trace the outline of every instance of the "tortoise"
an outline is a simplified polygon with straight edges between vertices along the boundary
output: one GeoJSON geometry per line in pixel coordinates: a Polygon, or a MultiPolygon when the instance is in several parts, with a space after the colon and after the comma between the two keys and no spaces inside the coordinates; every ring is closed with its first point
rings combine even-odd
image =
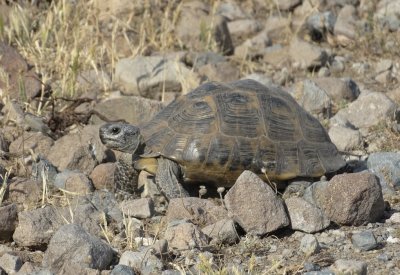
{"type": "Polygon", "coordinates": [[[99,134],[101,140],[108,148],[128,153],[129,159],[124,171],[132,169],[131,164],[136,171],[144,170],[154,175],[157,186],[168,199],[188,195],[182,185],[191,182],[208,182],[220,186],[232,186],[243,170],[251,170],[265,180],[286,180],[298,177],[319,177],[327,173],[332,173],[343,167],[345,163],[326,131],[319,121],[303,109],[287,92],[276,86],[267,87],[253,80],[246,79],[226,84],[211,82],[202,85],[186,95],[179,97],[163,109],[150,121],[139,126],[120,123],[108,123],[100,127],[99,134]]]}

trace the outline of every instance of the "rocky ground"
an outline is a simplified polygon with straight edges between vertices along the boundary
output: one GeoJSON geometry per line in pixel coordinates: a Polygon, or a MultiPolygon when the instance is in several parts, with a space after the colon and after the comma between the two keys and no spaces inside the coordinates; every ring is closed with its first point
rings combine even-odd
{"type": "Polygon", "coordinates": [[[189,1],[112,1],[95,0],[87,1],[0,1],[0,91],[1,95],[0,170],[0,274],[336,274],[400,274],[400,85],[400,2],[395,0],[369,0],[189,1]],[[349,162],[347,172],[313,182],[298,180],[290,181],[286,190],[276,190],[247,170],[229,190],[191,186],[197,197],[174,199],[167,203],[157,190],[150,175],[141,172],[139,194],[131,195],[114,190],[117,153],[106,149],[98,138],[98,127],[106,121],[121,120],[135,124],[144,123],[175,98],[208,81],[229,82],[245,78],[254,79],[268,86],[277,84],[287,91],[309,112],[318,118],[327,129],[331,139],[349,162]]]}

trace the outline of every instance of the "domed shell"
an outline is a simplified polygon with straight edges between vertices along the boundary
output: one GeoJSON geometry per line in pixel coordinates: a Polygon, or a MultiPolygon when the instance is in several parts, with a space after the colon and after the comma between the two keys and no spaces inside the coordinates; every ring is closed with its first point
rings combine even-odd
{"type": "Polygon", "coordinates": [[[188,94],[179,98],[170,104],[159,113],[149,122],[142,126],[141,130],[147,145],[151,150],[177,162],[183,167],[185,179],[191,181],[210,181],[222,186],[232,185],[240,174],[245,170],[250,170],[265,178],[265,173],[269,179],[285,180],[297,177],[318,177],[337,170],[346,164],[331,141],[326,131],[317,119],[306,112],[288,93],[277,87],[267,87],[253,80],[241,80],[228,84],[223,84],[212,82],[200,86],[188,94]]]}

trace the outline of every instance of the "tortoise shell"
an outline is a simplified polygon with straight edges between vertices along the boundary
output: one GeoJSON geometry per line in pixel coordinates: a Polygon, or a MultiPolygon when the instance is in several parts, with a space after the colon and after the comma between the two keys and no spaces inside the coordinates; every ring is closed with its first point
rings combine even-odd
{"type": "Polygon", "coordinates": [[[179,163],[183,169],[185,180],[194,181],[208,181],[224,186],[231,186],[244,170],[250,170],[265,178],[265,172],[269,179],[284,180],[296,177],[318,177],[337,170],[346,164],[325,130],[318,120],[305,111],[288,93],[277,87],[267,87],[253,80],[242,80],[228,84],[212,83],[203,84],[188,94],[178,98],[156,115],[152,120],[141,126],[141,131],[150,150],[179,163]]]}

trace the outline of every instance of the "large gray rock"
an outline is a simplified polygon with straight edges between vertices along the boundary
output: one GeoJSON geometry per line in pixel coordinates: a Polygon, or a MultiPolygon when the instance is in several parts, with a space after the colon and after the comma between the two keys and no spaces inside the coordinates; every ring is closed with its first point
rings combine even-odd
{"type": "Polygon", "coordinates": [[[228,55],[232,54],[234,50],[231,37],[227,25],[227,21],[222,15],[210,15],[211,10],[209,5],[201,1],[187,1],[182,4],[179,18],[175,30],[176,36],[189,48],[196,50],[202,50],[205,48],[214,46],[214,49],[228,55]]]}
{"type": "MultiPolygon", "coordinates": [[[[157,100],[153,100],[137,96],[123,96],[115,98],[111,98],[101,102],[96,105],[94,110],[102,115],[112,121],[119,120],[124,120],[129,123],[137,125],[148,121],[152,118],[164,107],[165,107],[165,103],[161,102],[157,100]]],[[[91,121],[96,124],[100,124],[105,123],[96,115],[91,116],[91,121]]]]}
{"type": "Polygon", "coordinates": [[[20,257],[7,253],[6,253],[0,257],[0,269],[2,269],[8,273],[6,274],[14,274],[19,271],[19,270],[22,266],[23,263],[20,257]]]}
{"type": "Polygon", "coordinates": [[[353,129],[339,125],[335,125],[330,128],[328,133],[331,140],[336,146],[340,151],[349,151],[357,149],[361,149],[363,144],[362,141],[362,136],[359,130],[353,129]]]}
{"type": "Polygon", "coordinates": [[[85,195],[94,191],[93,185],[89,178],[83,172],[66,170],[56,175],[54,183],[55,187],[64,190],[74,193],[78,195],[85,195]]]}
{"type": "Polygon", "coordinates": [[[234,220],[249,234],[262,235],[272,232],[278,229],[289,225],[289,219],[286,213],[282,200],[278,198],[276,194],[269,185],[262,180],[255,174],[250,171],[244,171],[239,177],[234,185],[227,193],[225,197],[225,203],[229,213],[234,220]]]}
{"type": "Polygon", "coordinates": [[[140,274],[153,274],[161,272],[163,265],[162,261],[155,256],[150,252],[146,250],[138,252],[132,251],[126,251],[122,254],[118,266],[127,266],[135,270],[140,271],[140,274]]]}
{"type": "Polygon", "coordinates": [[[203,66],[198,69],[198,73],[203,77],[207,77],[208,81],[229,82],[235,81],[235,80],[239,79],[240,73],[239,69],[235,65],[230,62],[218,62],[220,63],[208,64],[207,64],[203,66]]]}
{"type": "Polygon", "coordinates": [[[208,245],[209,240],[208,236],[203,233],[198,226],[188,222],[182,221],[177,221],[169,223],[166,231],[164,237],[168,242],[168,246],[172,249],[183,250],[187,250],[196,248],[201,249],[207,245],[208,245]]]}
{"type": "Polygon", "coordinates": [[[300,197],[292,197],[285,200],[285,204],[286,204],[291,223],[291,228],[294,230],[298,230],[309,233],[312,233],[320,231],[326,228],[330,225],[330,221],[321,210],[314,205],[308,202],[304,199],[300,197]]]}
{"type": "Polygon", "coordinates": [[[375,174],[379,177],[382,188],[386,191],[397,189],[400,187],[400,153],[390,152],[379,152],[377,153],[373,153],[368,157],[367,164],[368,168],[375,174]]]}
{"type": "Polygon", "coordinates": [[[357,248],[364,251],[368,251],[373,249],[377,247],[378,245],[377,241],[372,231],[368,230],[365,231],[353,233],[352,237],[351,238],[352,244],[357,248]]]}
{"type": "Polygon", "coordinates": [[[261,25],[257,20],[251,19],[238,19],[240,20],[236,20],[228,22],[227,24],[230,35],[234,38],[246,38],[256,33],[261,30],[261,25]]]}
{"type": "Polygon", "coordinates": [[[114,190],[115,186],[115,174],[117,167],[116,163],[103,163],[96,166],[91,173],[89,177],[91,180],[95,189],[99,190],[102,189],[110,190],[114,190]]]}
{"type": "Polygon", "coordinates": [[[15,99],[23,101],[29,100],[35,97],[40,93],[42,85],[40,81],[40,77],[34,72],[34,67],[30,67],[24,59],[15,49],[3,42],[0,42],[0,69],[6,73],[7,77],[7,82],[0,78],[0,89],[8,92],[3,94],[3,96],[8,96],[12,99],[15,99]],[[24,88],[22,93],[21,90],[21,83],[24,88]]]}
{"type": "Polygon", "coordinates": [[[352,102],[345,108],[340,110],[335,116],[341,116],[347,118],[351,124],[358,128],[367,128],[378,125],[388,119],[392,119],[397,106],[389,97],[382,93],[378,92],[373,92],[365,94],[361,94],[356,100],[352,102]]]}
{"type": "Polygon", "coordinates": [[[352,79],[348,78],[323,77],[322,77],[318,78],[313,78],[312,81],[327,93],[332,100],[338,105],[343,103],[343,101],[351,102],[355,100],[360,94],[360,90],[357,84],[352,79]]]}
{"type": "Polygon", "coordinates": [[[294,38],[291,42],[289,51],[292,60],[298,64],[301,68],[308,69],[314,69],[325,65],[328,60],[328,54],[324,49],[305,41],[299,39],[299,38],[294,38]]]}
{"type": "Polygon", "coordinates": [[[263,52],[263,61],[274,66],[275,67],[280,68],[284,66],[287,62],[289,62],[290,58],[288,46],[283,47],[279,44],[275,44],[275,45],[265,48],[263,52]]]}
{"type": "Polygon", "coordinates": [[[315,254],[319,252],[321,248],[317,239],[314,235],[310,234],[305,234],[301,240],[300,245],[300,250],[304,253],[309,256],[310,255],[315,254]]]}
{"type": "Polygon", "coordinates": [[[12,204],[4,206],[0,206],[0,240],[4,241],[8,241],[11,239],[16,227],[17,223],[17,208],[16,204],[12,204]]]}
{"type": "Polygon", "coordinates": [[[246,40],[240,45],[236,47],[235,46],[235,50],[234,55],[238,57],[243,59],[247,59],[249,58],[251,59],[259,57],[264,55],[266,48],[266,47],[271,46],[272,42],[265,31],[263,31],[255,36],[250,38],[246,40]]]}
{"type": "Polygon", "coordinates": [[[317,205],[325,214],[330,220],[338,224],[349,225],[360,225],[365,223],[378,221],[382,216],[385,208],[383,199],[382,190],[379,184],[377,177],[371,173],[366,172],[336,175],[328,182],[316,182],[306,190],[304,197],[309,201],[317,205]]]}
{"type": "Polygon", "coordinates": [[[327,36],[328,33],[332,33],[336,22],[336,18],[335,14],[331,11],[321,12],[315,11],[309,16],[307,18],[306,23],[305,21],[304,26],[308,31],[308,32],[313,40],[318,41],[322,39],[327,36]]]}
{"type": "Polygon", "coordinates": [[[10,143],[9,149],[10,153],[18,155],[21,154],[30,154],[30,149],[36,154],[48,155],[50,148],[55,142],[51,138],[44,134],[40,132],[24,132],[24,134],[17,138],[17,139],[10,143]]]}
{"type": "Polygon", "coordinates": [[[54,235],[51,239],[48,247],[44,255],[42,265],[54,272],[58,272],[69,266],[67,265],[75,264],[84,268],[90,268],[102,270],[108,268],[113,258],[114,254],[113,249],[107,244],[98,238],[93,236],[88,233],[80,226],[73,224],[68,224],[61,227],[54,235]]]}
{"type": "Polygon", "coordinates": [[[202,227],[202,231],[212,239],[211,242],[213,244],[234,244],[238,239],[238,234],[236,230],[234,221],[231,219],[222,219],[213,224],[207,226],[203,228],[202,227]]]}
{"type": "Polygon", "coordinates": [[[328,118],[332,116],[332,107],[333,103],[329,95],[325,90],[321,88],[312,80],[307,79],[297,84],[294,87],[294,98],[296,98],[298,102],[305,110],[314,115],[321,118],[328,118]]]}
{"type": "Polygon", "coordinates": [[[57,140],[51,148],[50,152],[47,156],[48,160],[53,164],[61,171],[65,169],[72,170],[78,170],[87,174],[91,172],[97,164],[103,162],[106,157],[106,152],[107,148],[102,144],[99,138],[98,131],[99,126],[87,125],[78,133],[71,133],[64,136],[57,140]]]}
{"type": "Polygon", "coordinates": [[[122,201],[120,205],[122,211],[125,215],[143,219],[152,217],[154,214],[154,204],[152,199],[150,198],[139,198],[141,199],[136,199],[126,200],[122,201]]]}
{"type": "Polygon", "coordinates": [[[171,199],[168,206],[166,217],[167,223],[171,222],[175,220],[179,220],[186,219],[201,226],[208,225],[212,224],[222,219],[226,218],[228,214],[226,210],[222,207],[217,205],[210,200],[206,199],[202,199],[194,197],[188,197],[186,198],[179,198],[171,199]]]}
{"type": "Polygon", "coordinates": [[[362,261],[340,259],[336,261],[335,262],[330,268],[336,274],[363,275],[367,275],[367,265],[366,263],[362,261]]]}
{"type": "Polygon", "coordinates": [[[303,0],[281,0],[276,2],[277,6],[278,9],[282,11],[286,11],[293,10],[296,6],[301,5],[302,1],[303,0]]]}
{"type": "Polygon", "coordinates": [[[181,62],[167,59],[161,56],[137,56],[133,58],[120,59],[116,65],[115,74],[116,81],[123,87],[125,93],[136,95],[140,95],[147,98],[158,99],[162,99],[162,91],[173,92],[186,92],[198,85],[198,80],[196,75],[181,62]]]}
{"type": "Polygon", "coordinates": [[[334,34],[336,35],[337,39],[340,44],[345,46],[355,39],[357,34],[356,23],[357,18],[356,15],[357,12],[355,7],[351,5],[345,5],[340,11],[337,17],[336,23],[334,29],[334,34]]]}
{"type": "Polygon", "coordinates": [[[63,225],[64,221],[58,211],[53,207],[49,206],[46,207],[28,211],[23,211],[18,213],[18,218],[19,222],[17,227],[14,233],[13,238],[17,245],[27,247],[38,247],[40,248],[46,246],[57,229],[63,225]]]}
{"type": "Polygon", "coordinates": [[[66,208],[57,208],[50,206],[33,210],[19,212],[18,217],[19,223],[13,235],[14,241],[20,246],[38,248],[43,248],[48,244],[50,239],[60,227],[67,223],[74,223],[79,225],[92,234],[96,235],[100,235],[101,229],[99,226],[101,216],[101,212],[94,207],[92,203],[88,203],[79,205],[71,204],[71,206],[66,208]]]}
{"type": "Polygon", "coordinates": [[[233,1],[229,1],[225,2],[220,2],[217,8],[216,13],[223,16],[231,21],[234,20],[247,18],[246,14],[240,6],[239,4],[233,1]]]}
{"type": "Polygon", "coordinates": [[[22,205],[24,209],[32,208],[37,205],[38,201],[42,198],[42,185],[40,182],[29,179],[16,177],[12,179],[9,185],[8,190],[8,201],[22,205]]]}

